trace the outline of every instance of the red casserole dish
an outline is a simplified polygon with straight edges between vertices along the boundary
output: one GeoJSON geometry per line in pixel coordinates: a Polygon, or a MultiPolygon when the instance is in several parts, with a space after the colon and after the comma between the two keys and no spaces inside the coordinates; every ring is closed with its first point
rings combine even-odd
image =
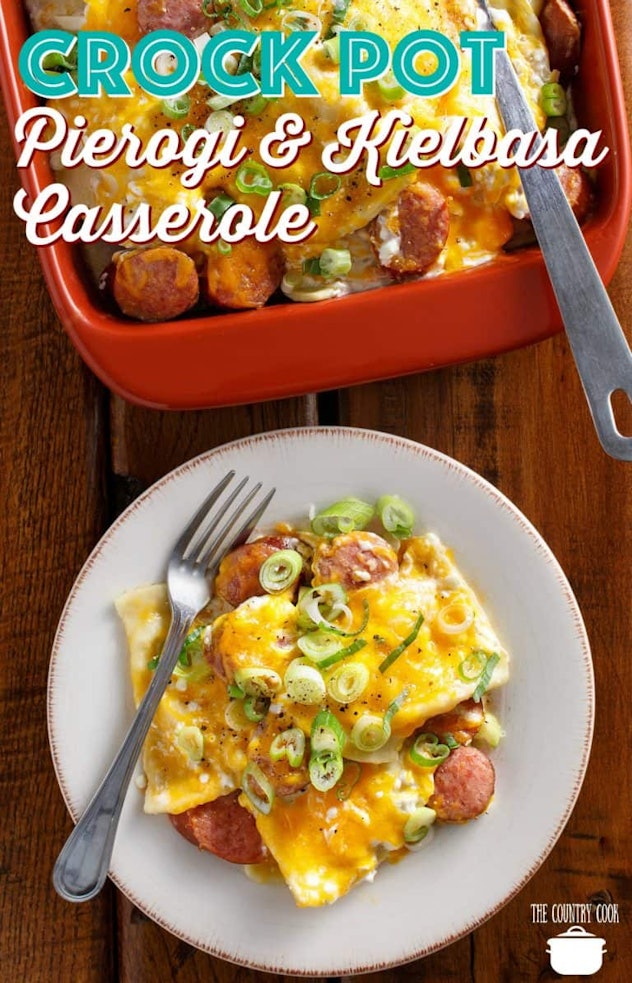
{"type": "MultiPolygon", "coordinates": [[[[539,250],[533,248],[502,256],[486,266],[312,304],[281,303],[258,310],[194,317],[159,324],[137,324],[106,312],[74,246],[61,242],[38,248],[43,270],[56,310],[74,345],[97,376],[116,393],[131,401],[153,407],[181,409],[220,406],[288,396],[406,374],[498,353],[547,338],[563,327],[539,250]]],[[[576,6],[584,28],[579,78],[574,91],[578,119],[590,130],[602,129],[611,152],[598,170],[597,206],[583,233],[604,282],[612,277],[625,241],[632,196],[629,137],[615,42],[608,0],[577,0],[576,6]]],[[[31,28],[20,2],[0,0],[0,42],[3,66],[2,85],[11,125],[37,101],[21,82],[16,61],[31,28]]],[[[20,177],[32,196],[53,180],[48,163],[41,155],[20,177]]]]}

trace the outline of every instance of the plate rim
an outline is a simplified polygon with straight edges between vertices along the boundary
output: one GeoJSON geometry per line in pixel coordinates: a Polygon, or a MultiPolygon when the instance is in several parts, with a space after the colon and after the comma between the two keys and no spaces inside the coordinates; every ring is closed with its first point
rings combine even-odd
{"type": "Polygon", "coordinates": [[[469,920],[464,927],[431,945],[424,946],[400,959],[367,963],[351,969],[347,966],[319,971],[312,968],[289,968],[250,959],[240,959],[174,928],[166,919],[137,897],[120,876],[110,871],[108,876],[127,899],[173,936],[212,956],[242,967],[263,972],[306,977],[352,976],[380,971],[414,962],[457,942],[493,917],[521,891],[549,856],[562,833],[574,809],[583,784],[590,756],[595,720],[595,683],[590,644],[580,608],[567,577],[555,555],[536,528],[507,496],[480,474],[451,456],[412,439],[368,428],[323,426],[285,428],[242,437],[203,452],[177,466],[153,483],[119,515],[98,540],[76,576],[59,618],[51,650],[46,694],[48,739],[53,766],[60,792],[74,824],[79,816],[71,804],[53,731],[53,701],[56,678],[56,665],[64,639],[64,631],[75,601],[98,558],[109,545],[109,541],[148,500],[182,475],[195,470],[214,457],[220,457],[240,446],[250,446],[269,442],[328,436],[374,440],[436,461],[442,466],[463,475],[489,496],[517,522],[522,531],[528,535],[537,552],[547,561],[559,586],[573,624],[575,640],[581,651],[586,697],[586,729],[575,781],[564,810],[544,847],[503,899],[480,916],[469,920]]]}

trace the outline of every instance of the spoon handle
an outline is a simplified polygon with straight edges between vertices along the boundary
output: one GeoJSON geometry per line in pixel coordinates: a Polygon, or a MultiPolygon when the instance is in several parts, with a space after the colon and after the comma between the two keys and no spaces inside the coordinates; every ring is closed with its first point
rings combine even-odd
{"type": "MultiPolygon", "coordinates": [[[[620,460],[632,461],[632,437],[622,435],[617,428],[611,402],[612,393],[621,389],[632,401],[632,353],[574,215],[555,171],[537,165],[526,169],[519,168],[532,222],[550,278],[601,445],[608,454],[620,460]]],[[[506,50],[496,49],[496,98],[506,129],[516,129],[526,133],[536,131],[537,126],[506,50]]]]}

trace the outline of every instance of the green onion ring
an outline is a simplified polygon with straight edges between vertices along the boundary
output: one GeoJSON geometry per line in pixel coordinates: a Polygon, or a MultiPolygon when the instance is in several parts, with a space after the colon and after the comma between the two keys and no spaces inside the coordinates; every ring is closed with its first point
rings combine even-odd
{"type": "Polygon", "coordinates": [[[239,191],[245,194],[250,194],[252,193],[267,197],[274,187],[273,183],[264,165],[254,161],[250,161],[241,165],[238,170],[235,177],[235,182],[239,191]]]}
{"type": "Polygon", "coordinates": [[[303,569],[303,557],[294,549],[284,549],[275,552],[266,559],[259,570],[259,580],[262,587],[267,593],[272,594],[280,593],[286,590],[296,582],[303,569]]]}
{"type": "Polygon", "coordinates": [[[334,787],[342,776],[344,768],[344,763],[341,754],[328,750],[323,750],[311,756],[309,764],[309,774],[312,785],[319,791],[327,791],[334,787]]]}
{"type": "Polygon", "coordinates": [[[297,727],[292,727],[276,735],[271,744],[270,749],[270,757],[272,761],[279,761],[286,757],[290,766],[297,769],[302,763],[305,751],[305,736],[302,730],[297,727]]]}
{"type": "Polygon", "coordinates": [[[410,750],[410,756],[414,763],[422,767],[435,767],[445,760],[450,755],[450,748],[444,744],[440,744],[437,735],[428,733],[422,733],[416,739],[410,750]]]}
{"type": "Polygon", "coordinates": [[[244,771],[242,777],[241,786],[250,801],[258,811],[265,815],[270,813],[275,797],[274,790],[270,782],[260,767],[255,762],[250,762],[244,771]]]}

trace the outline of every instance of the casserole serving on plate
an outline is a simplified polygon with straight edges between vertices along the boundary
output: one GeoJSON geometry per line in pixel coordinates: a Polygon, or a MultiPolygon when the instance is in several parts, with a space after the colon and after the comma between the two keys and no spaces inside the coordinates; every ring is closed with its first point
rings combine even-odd
{"type": "MultiPolygon", "coordinates": [[[[486,266],[415,280],[306,306],[277,302],[261,310],[196,316],[141,326],[108,309],[74,249],[62,242],[39,248],[45,272],[60,317],[80,351],[100,378],[125,397],[154,406],[190,407],[216,405],[287,395],[405,373],[500,351],[547,336],[560,327],[559,318],[540,255],[536,249],[502,255],[486,266]],[[480,304],[483,293],[489,304],[480,304]]],[[[629,163],[624,114],[607,3],[577,4],[583,28],[582,63],[591,63],[591,85],[583,90],[581,67],[573,98],[578,120],[590,130],[603,129],[603,141],[612,151],[598,170],[596,205],[584,231],[603,278],[612,275],[625,233],[630,198],[629,163]]],[[[23,14],[3,4],[3,40],[10,70],[5,93],[13,120],[36,102],[19,80],[15,61],[28,30],[23,14]]],[[[22,174],[31,196],[52,181],[48,160],[42,154],[22,174]]],[[[436,266],[470,266],[469,258],[459,254],[461,235],[454,235],[436,266]]],[[[379,261],[377,271],[384,275],[384,256],[384,229],[368,226],[379,261]]],[[[305,284],[297,285],[296,268],[284,283],[286,296],[305,294],[305,284]]],[[[498,227],[497,214],[482,217],[486,228],[498,227]]],[[[326,217],[330,210],[329,196],[322,209],[326,217]]],[[[343,294],[350,277],[342,276],[343,294]]],[[[331,293],[331,279],[322,283],[331,293]]],[[[389,270],[381,281],[393,279],[389,270]]]]}

